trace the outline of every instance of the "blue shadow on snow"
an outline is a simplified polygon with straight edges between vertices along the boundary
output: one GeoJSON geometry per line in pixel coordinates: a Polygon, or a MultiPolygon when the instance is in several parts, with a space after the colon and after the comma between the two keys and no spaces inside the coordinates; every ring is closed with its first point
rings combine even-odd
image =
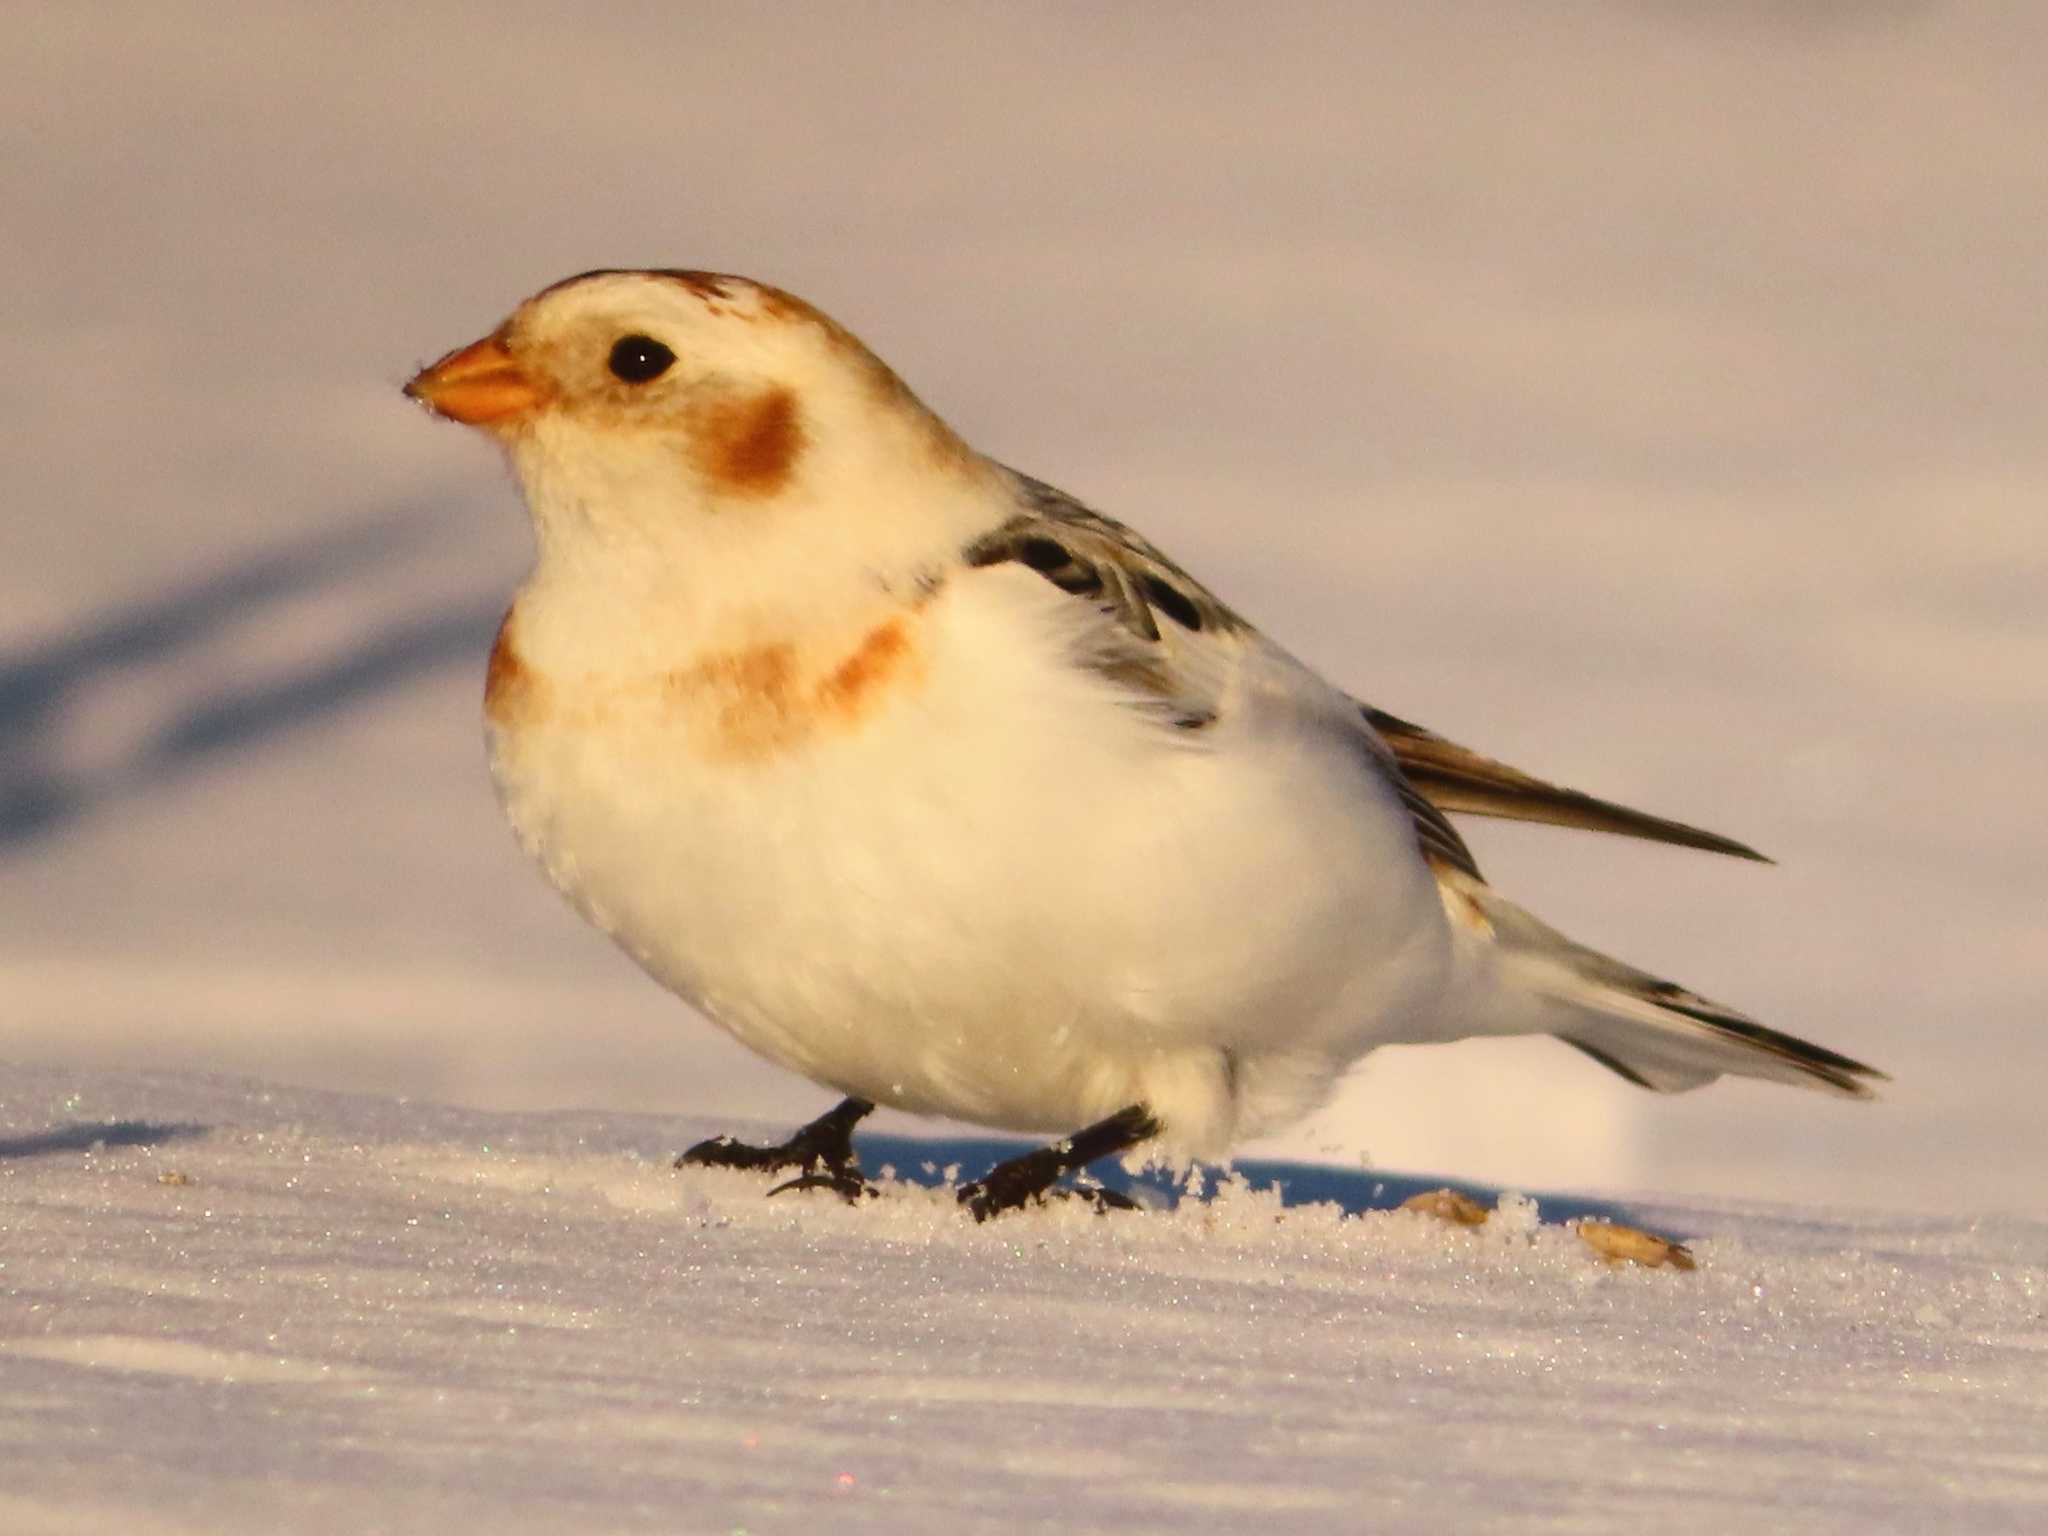
{"type": "Polygon", "coordinates": [[[0,1139],[0,1161],[107,1148],[146,1146],[207,1134],[209,1127],[188,1123],[163,1123],[128,1120],[105,1122],[75,1122],[27,1135],[0,1139]]]}
{"type": "MultiPolygon", "coordinates": [[[[1503,1189],[1465,1180],[1268,1159],[1243,1159],[1228,1170],[1260,1189],[1278,1185],[1286,1206],[1332,1203],[1351,1215],[1396,1209],[1411,1196],[1449,1187],[1492,1209],[1503,1189]]],[[[855,1138],[861,1164],[872,1179],[887,1166],[900,1181],[931,1188],[945,1187],[947,1168],[955,1168],[960,1183],[976,1177],[998,1162],[1030,1149],[1033,1144],[1006,1139],[969,1137],[930,1139],[885,1135],[860,1135],[855,1138]]],[[[1648,1217],[1620,1203],[1584,1194],[1522,1190],[1537,1203],[1541,1218],[1549,1223],[1584,1218],[1633,1225],[1653,1224],[1648,1217]]],[[[1112,1158],[1090,1168],[1090,1177],[1116,1192],[1131,1194],[1145,1205],[1172,1208],[1188,1195],[1181,1181],[1157,1169],[1130,1175],[1112,1158]]],[[[1211,1199],[1225,1170],[1206,1168],[1201,1199],[1211,1199]]]]}

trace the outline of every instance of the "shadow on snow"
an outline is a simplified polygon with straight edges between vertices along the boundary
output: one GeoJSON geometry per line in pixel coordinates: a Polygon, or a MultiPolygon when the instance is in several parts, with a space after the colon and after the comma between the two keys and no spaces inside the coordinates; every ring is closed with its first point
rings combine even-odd
{"type": "Polygon", "coordinates": [[[206,1134],[209,1127],[191,1123],[160,1123],[130,1120],[107,1122],[75,1122],[28,1135],[0,1139],[0,1161],[21,1159],[58,1153],[122,1147],[145,1147],[206,1134]]]}
{"type": "MultiPolygon", "coordinates": [[[[1286,1206],[1334,1204],[1350,1215],[1395,1209],[1414,1195],[1450,1186],[1491,1209],[1502,1189],[1465,1180],[1265,1159],[1236,1161],[1231,1171],[1257,1189],[1278,1188],[1286,1206]]],[[[999,1138],[923,1138],[883,1135],[858,1138],[862,1164],[874,1178],[886,1167],[896,1180],[938,1190],[978,1176],[994,1165],[1034,1144],[999,1138]]],[[[207,1135],[211,1127],[197,1123],[120,1120],[70,1123],[26,1135],[0,1139],[0,1162],[66,1153],[155,1145],[207,1135]]],[[[1091,1179],[1154,1208],[1173,1208],[1186,1198],[1212,1199],[1221,1180],[1218,1169],[1205,1169],[1201,1194],[1190,1197],[1185,1179],[1156,1169],[1130,1175],[1112,1158],[1090,1169],[1091,1179]]],[[[1537,1201],[1544,1220],[1555,1222],[1584,1218],[1642,1225],[1647,1218],[1624,1204],[1580,1194],[1524,1191],[1537,1201]]],[[[764,1194],[774,1180],[763,1180],[764,1194]]]]}
{"type": "MultiPolygon", "coordinates": [[[[1246,1159],[1235,1161],[1230,1170],[1260,1190],[1277,1185],[1287,1206],[1333,1203],[1351,1215],[1395,1209],[1413,1195],[1450,1187],[1491,1209],[1504,1189],[1465,1180],[1280,1160],[1246,1159]]],[[[1034,1144],[1005,1139],[968,1137],[937,1139],[875,1135],[855,1138],[862,1165],[872,1178],[888,1166],[897,1180],[929,1188],[945,1188],[948,1168],[955,1170],[957,1183],[976,1178],[996,1163],[1028,1149],[1034,1144]]],[[[1090,1167],[1091,1178],[1148,1206],[1172,1207],[1188,1196],[1182,1179],[1156,1169],[1130,1175],[1112,1157],[1090,1167]]],[[[1538,1203],[1543,1220],[1553,1222],[1585,1218],[1641,1226],[1648,1218],[1624,1204],[1583,1194],[1523,1190],[1538,1203]]],[[[1212,1198],[1222,1175],[1215,1169],[1205,1169],[1200,1199],[1212,1198]]]]}
{"type": "Polygon", "coordinates": [[[0,854],[50,834],[114,801],[172,781],[222,756],[325,718],[456,659],[481,660],[503,606],[503,597],[468,600],[397,620],[344,651],[318,659],[284,675],[225,689],[195,702],[110,768],[85,773],[59,766],[57,744],[69,718],[99,689],[205,642],[273,605],[393,564],[419,543],[432,524],[424,513],[399,511],[314,534],[140,602],[88,618],[49,640],[0,654],[0,854]]]}

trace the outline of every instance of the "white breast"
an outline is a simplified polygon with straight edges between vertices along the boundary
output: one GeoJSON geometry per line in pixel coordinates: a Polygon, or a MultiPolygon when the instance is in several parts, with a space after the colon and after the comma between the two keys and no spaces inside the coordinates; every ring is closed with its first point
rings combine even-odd
{"type": "Polygon", "coordinates": [[[921,605],[854,626],[827,652],[794,648],[781,662],[700,657],[660,675],[615,676],[556,668],[545,644],[530,646],[516,607],[494,662],[491,756],[501,797],[520,837],[574,903],[661,981],[759,1052],[826,1085],[883,1103],[1026,1131],[1066,1131],[1143,1100],[1183,1151],[1209,1156],[1311,1109],[1341,1067],[1378,1042],[1429,1035],[1425,1002],[1443,987],[1451,946],[1436,892],[1399,805],[1335,733],[1305,727],[1298,700],[1251,677],[1235,709],[1199,732],[1179,732],[1129,707],[1106,680],[1068,662],[1073,604],[1028,570],[964,572],[921,605]],[[782,701],[749,714],[748,687],[782,701]]]}

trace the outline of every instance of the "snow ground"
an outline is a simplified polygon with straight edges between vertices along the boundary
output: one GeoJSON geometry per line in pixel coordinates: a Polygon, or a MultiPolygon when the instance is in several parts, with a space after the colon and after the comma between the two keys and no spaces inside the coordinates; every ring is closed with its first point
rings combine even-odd
{"type": "Polygon", "coordinates": [[[726,1125],[619,1114],[500,1114],[208,1076],[11,1068],[0,1079],[0,1525],[10,1533],[558,1531],[1222,1532],[2025,1531],[2048,1525],[2048,1227],[2036,1221],[1840,1214],[1732,1204],[1633,1207],[1624,1213],[1693,1239],[1697,1272],[1605,1267],[1554,1220],[1608,1205],[1512,1197],[1477,1231],[1387,1209],[1412,1186],[1368,1173],[1252,1165],[1216,1198],[1116,1218],[1056,1207],[976,1228],[923,1163],[980,1171],[995,1144],[881,1139],[864,1153],[911,1178],[859,1210],[825,1197],[762,1198],[759,1178],[667,1166],[674,1149],[726,1125]],[[1285,1203],[1268,1182],[1311,1176],[1321,1204],[1285,1203]]]}

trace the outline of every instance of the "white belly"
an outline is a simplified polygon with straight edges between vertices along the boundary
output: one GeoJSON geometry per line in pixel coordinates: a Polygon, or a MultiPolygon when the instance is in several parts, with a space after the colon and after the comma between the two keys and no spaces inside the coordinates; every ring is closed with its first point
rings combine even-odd
{"type": "Polygon", "coordinates": [[[1426,1004],[1444,985],[1451,947],[1434,883],[1417,856],[1405,815],[1345,745],[1241,712],[1198,733],[1176,733],[1111,700],[1105,682],[1061,663],[1040,635],[1035,588],[998,602],[934,600],[919,618],[916,673],[869,717],[743,757],[705,751],[703,730],[658,695],[623,693],[602,711],[539,707],[492,726],[492,763],[502,799],[521,838],[574,903],[659,980],[760,1053],[825,1085],[881,1103],[1027,1131],[1071,1130],[1134,1102],[1148,1103],[1182,1151],[1210,1156],[1312,1109],[1344,1065],[1379,1042],[1427,1035],[1426,1004]]]}

